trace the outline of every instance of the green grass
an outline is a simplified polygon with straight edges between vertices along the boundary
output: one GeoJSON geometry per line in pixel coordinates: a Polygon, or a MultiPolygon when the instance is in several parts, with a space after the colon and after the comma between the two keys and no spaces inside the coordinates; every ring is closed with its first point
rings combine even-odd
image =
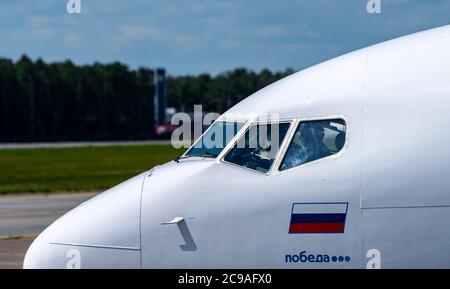
{"type": "Polygon", "coordinates": [[[10,149],[0,151],[0,194],[44,192],[81,191],[101,190],[109,188],[156,165],[166,162],[182,154],[183,150],[177,150],[169,145],[144,145],[140,146],[85,147],[81,148],[10,149]]]}

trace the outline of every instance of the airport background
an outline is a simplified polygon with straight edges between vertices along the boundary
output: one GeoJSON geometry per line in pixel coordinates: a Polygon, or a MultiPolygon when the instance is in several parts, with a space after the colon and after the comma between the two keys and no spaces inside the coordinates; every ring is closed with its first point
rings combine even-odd
{"type": "Polygon", "coordinates": [[[120,140],[145,140],[164,137],[169,138],[170,134],[159,133],[158,126],[170,124],[170,115],[166,115],[167,108],[171,108],[170,112],[186,111],[191,112],[195,104],[202,104],[204,110],[221,113],[250,94],[293,72],[292,68],[281,72],[272,72],[267,69],[256,72],[243,68],[239,68],[213,76],[206,73],[198,75],[176,76],[166,75],[165,70],[144,68],[131,69],[125,64],[117,62],[108,64],[76,65],[69,60],[58,63],[47,63],[40,59],[33,61],[25,55],[15,62],[8,59],[0,59],[0,142],[48,142],[77,141],[120,140]]]}

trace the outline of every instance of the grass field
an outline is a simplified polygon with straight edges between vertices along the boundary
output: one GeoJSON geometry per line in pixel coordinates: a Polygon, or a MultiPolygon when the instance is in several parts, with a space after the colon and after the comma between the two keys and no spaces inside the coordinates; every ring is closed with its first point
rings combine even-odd
{"type": "Polygon", "coordinates": [[[14,149],[0,150],[0,194],[43,192],[79,191],[102,190],[113,186],[156,165],[166,162],[182,154],[183,150],[177,150],[169,145],[144,145],[140,146],[122,146],[100,147],[66,148],[24,149],[14,149]]]}

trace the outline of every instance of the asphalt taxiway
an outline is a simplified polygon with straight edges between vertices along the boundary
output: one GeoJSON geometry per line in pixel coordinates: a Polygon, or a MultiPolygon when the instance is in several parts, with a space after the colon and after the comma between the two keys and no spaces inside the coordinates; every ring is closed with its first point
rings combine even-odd
{"type": "Polygon", "coordinates": [[[55,220],[71,209],[93,197],[96,193],[54,193],[50,194],[38,194],[7,196],[0,196],[0,269],[5,268],[21,268],[23,259],[27,249],[36,236],[55,220]]]}

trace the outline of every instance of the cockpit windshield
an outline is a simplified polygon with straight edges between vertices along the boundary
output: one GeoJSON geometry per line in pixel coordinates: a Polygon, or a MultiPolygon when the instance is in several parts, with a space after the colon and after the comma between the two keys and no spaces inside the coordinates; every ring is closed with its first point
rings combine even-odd
{"type": "Polygon", "coordinates": [[[246,132],[237,142],[224,158],[225,161],[250,169],[264,173],[268,173],[277,155],[281,145],[285,137],[290,126],[289,122],[284,123],[260,124],[252,124],[246,132]]]}
{"type": "Polygon", "coordinates": [[[231,122],[217,121],[211,125],[211,126],[190,149],[186,152],[185,157],[197,156],[204,157],[216,158],[230,141],[231,141],[241,128],[243,127],[244,123],[236,122],[231,122]]]}

